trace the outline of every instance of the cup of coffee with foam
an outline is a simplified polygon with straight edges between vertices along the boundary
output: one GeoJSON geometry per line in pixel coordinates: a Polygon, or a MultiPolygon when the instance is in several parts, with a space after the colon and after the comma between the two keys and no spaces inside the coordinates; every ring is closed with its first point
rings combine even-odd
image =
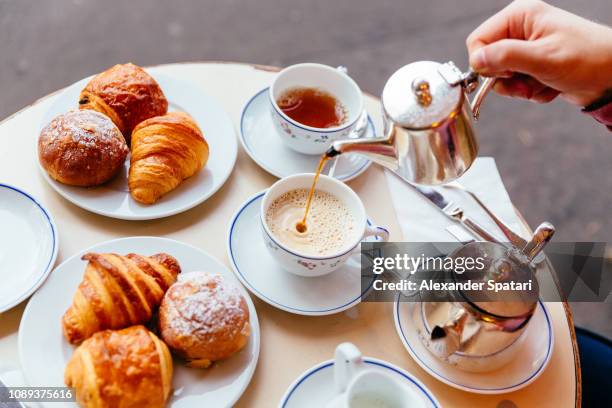
{"type": "Polygon", "coordinates": [[[311,277],[325,275],[339,268],[354,254],[359,251],[361,241],[367,237],[374,236],[383,241],[388,241],[389,233],[384,227],[370,225],[364,206],[357,194],[344,183],[326,175],[321,175],[317,182],[304,228],[297,227],[302,222],[309,193],[314,177],[313,173],[304,173],[283,178],[271,186],[263,197],[260,213],[263,238],[271,255],[285,270],[298,275],[311,277]]]}
{"type": "Polygon", "coordinates": [[[364,109],[363,95],[355,81],[347,75],[345,69],[314,63],[303,63],[290,66],[279,72],[269,89],[272,119],[282,141],[290,148],[301,153],[320,155],[326,151],[330,143],[338,139],[347,138],[357,125],[358,120],[364,109]]]}

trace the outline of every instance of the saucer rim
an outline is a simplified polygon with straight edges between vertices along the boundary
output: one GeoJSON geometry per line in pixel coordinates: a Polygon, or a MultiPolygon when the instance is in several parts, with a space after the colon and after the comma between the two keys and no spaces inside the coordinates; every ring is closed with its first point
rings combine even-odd
{"type": "MultiPolygon", "coordinates": [[[[413,383],[428,399],[436,408],[440,408],[441,406],[434,394],[417,378],[406,370],[392,363],[377,358],[364,356],[362,361],[365,363],[379,366],[393,371],[401,375],[407,380],[413,383]]],[[[326,368],[334,365],[334,360],[330,359],[322,362],[311,367],[302,372],[289,386],[281,398],[278,407],[281,408],[285,408],[288,401],[291,396],[307,378],[326,368]]]]}
{"type": "MultiPolygon", "coordinates": [[[[259,96],[269,90],[269,85],[253,95],[245,104],[241,111],[239,131],[239,139],[243,148],[247,154],[257,165],[268,173],[278,178],[282,178],[293,174],[282,175],[279,171],[273,169],[262,161],[250,148],[246,140],[244,129],[244,119],[249,108],[259,96]]],[[[364,158],[364,163],[354,171],[343,177],[334,177],[341,181],[346,182],[353,180],[363,174],[371,165],[372,161],[364,158]]],[[[373,133],[376,134],[374,123],[370,115],[368,113],[368,128],[371,128],[373,133]]],[[[270,103],[269,98],[266,98],[266,103],[270,103]]],[[[275,129],[274,132],[278,132],[275,129]]]]}
{"type": "Polygon", "coordinates": [[[10,184],[0,182],[0,189],[5,188],[21,195],[35,204],[45,217],[51,230],[50,234],[52,242],[52,248],[50,256],[46,266],[37,273],[39,275],[34,281],[28,289],[5,303],[0,303],[0,313],[10,310],[31,296],[38,288],[42,286],[54,268],[57,258],[59,247],[59,239],[57,226],[53,217],[49,210],[44,206],[31,194],[20,188],[10,184]]]}
{"type": "MultiPolygon", "coordinates": [[[[360,303],[362,298],[366,295],[371,288],[374,281],[356,298],[347,303],[330,309],[320,310],[306,310],[284,305],[268,297],[251,284],[243,275],[236,263],[234,256],[234,252],[232,249],[232,238],[235,226],[238,220],[245,209],[259,199],[261,199],[267,190],[266,189],[255,194],[244,201],[233,215],[229,224],[226,241],[227,251],[228,258],[230,262],[232,270],[239,281],[254,295],[258,298],[271,306],[289,313],[307,316],[324,316],[339,313],[349,309],[360,303]]],[[[371,221],[368,218],[368,225],[371,225],[371,221]]],[[[267,251],[265,256],[268,256],[267,251]]]]}
{"type": "MultiPolygon", "coordinates": [[[[429,366],[418,355],[410,345],[402,327],[399,317],[399,308],[401,304],[407,302],[399,302],[399,295],[397,296],[393,306],[394,322],[397,333],[404,347],[416,363],[431,376],[445,384],[457,389],[468,392],[479,394],[486,394],[490,395],[514,392],[528,386],[536,380],[546,369],[552,357],[554,346],[554,327],[553,329],[550,313],[545,303],[540,300],[538,302],[540,305],[547,323],[548,332],[549,336],[547,348],[547,354],[541,365],[531,373],[527,379],[521,381],[520,383],[505,387],[489,388],[478,388],[454,382],[429,366]]],[[[504,370],[506,367],[502,367],[498,370],[504,370]]],[[[481,374],[487,374],[486,372],[481,374]]]]}

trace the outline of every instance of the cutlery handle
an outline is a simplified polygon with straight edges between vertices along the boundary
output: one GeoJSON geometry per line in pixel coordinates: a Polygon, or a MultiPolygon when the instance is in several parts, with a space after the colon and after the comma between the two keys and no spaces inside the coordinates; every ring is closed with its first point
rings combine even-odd
{"type": "Polygon", "coordinates": [[[476,194],[461,185],[462,190],[467,192],[476,202],[489,216],[495,223],[509,240],[511,243],[520,248],[525,246],[528,242],[526,240],[517,234],[498,217],[484,204],[476,194]]]}
{"type": "Polygon", "coordinates": [[[487,241],[497,243],[501,243],[499,240],[470,218],[465,216],[461,222],[469,229],[487,241]]]}
{"type": "Polygon", "coordinates": [[[486,241],[497,243],[504,245],[497,238],[488,232],[482,227],[480,225],[464,214],[463,210],[457,209],[452,213],[447,215],[459,222],[471,232],[475,234],[479,237],[486,241]]]}

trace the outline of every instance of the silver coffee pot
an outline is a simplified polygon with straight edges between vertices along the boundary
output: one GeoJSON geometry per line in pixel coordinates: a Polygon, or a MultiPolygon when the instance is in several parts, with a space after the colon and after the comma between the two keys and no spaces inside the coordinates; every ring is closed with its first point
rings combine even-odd
{"type": "Polygon", "coordinates": [[[344,153],[358,153],[395,172],[404,179],[412,183],[428,185],[442,184],[455,180],[467,171],[476,158],[479,145],[473,126],[473,120],[478,119],[480,106],[484,98],[494,83],[494,78],[486,78],[478,88],[478,74],[471,71],[463,73],[451,61],[444,64],[430,61],[420,61],[406,65],[395,72],[386,83],[382,95],[384,133],[383,137],[372,139],[356,139],[340,140],[333,143],[327,152],[328,157],[344,153]],[[479,88],[470,103],[467,95],[479,88]]]}
{"type": "Polygon", "coordinates": [[[483,259],[483,267],[459,274],[451,272],[452,280],[457,283],[468,282],[498,283],[502,289],[503,284],[519,283],[525,286],[518,290],[508,288],[499,291],[470,289],[450,291],[448,302],[423,302],[415,306],[414,319],[420,337],[426,347],[437,357],[466,371],[488,371],[496,369],[509,362],[516,354],[524,338],[524,332],[536,309],[539,297],[539,288],[535,273],[535,265],[534,260],[554,234],[554,226],[545,222],[538,227],[525,247],[521,249],[492,242],[473,242],[460,247],[448,256],[450,258],[483,259]]]}

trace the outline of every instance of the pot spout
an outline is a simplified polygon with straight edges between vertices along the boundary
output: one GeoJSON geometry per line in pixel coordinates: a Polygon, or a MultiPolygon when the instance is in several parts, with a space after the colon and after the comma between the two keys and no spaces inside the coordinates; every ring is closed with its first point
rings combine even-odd
{"type": "Polygon", "coordinates": [[[334,141],[326,152],[326,156],[331,157],[346,153],[352,153],[361,155],[376,163],[381,165],[393,171],[397,171],[399,166],[397,151],[395,144],[395,139],[393,136],[388,138],[360,139],[349,139],[334,141]]]}

